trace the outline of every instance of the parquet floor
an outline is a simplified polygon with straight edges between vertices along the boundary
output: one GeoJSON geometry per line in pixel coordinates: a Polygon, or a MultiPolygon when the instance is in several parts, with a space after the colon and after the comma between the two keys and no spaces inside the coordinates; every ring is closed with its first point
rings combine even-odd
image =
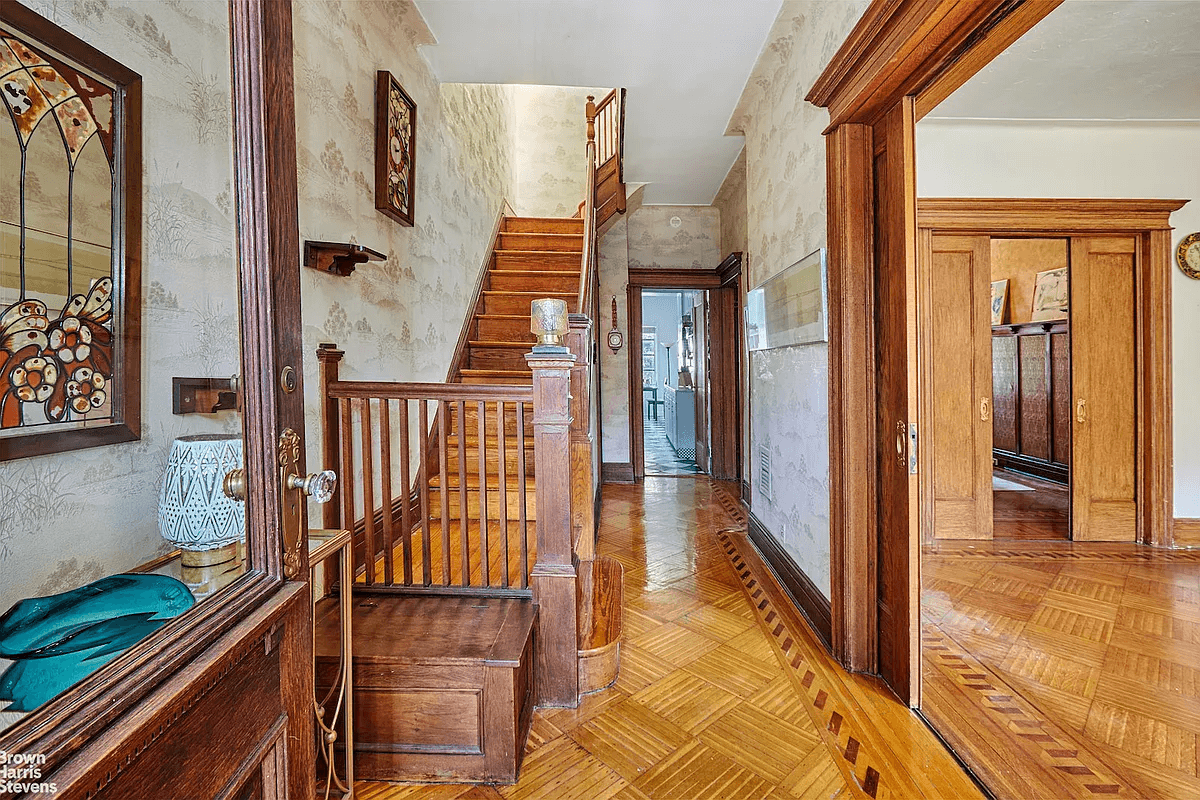
{"type": "Polygon", "coordinates": [[[625,625],[620,676],[615,686],[586,697],[578,709],[544,709],[536,712],[519,783],[511,786],[425,785],[358,783],[355,795],[360,800],[394,800],[413,797],[447,800],[568,800],[586,798],[625,800],[768,800],[875,798],[982,798],[980,792],[926,726],[875,679],[843,673],[809,631],[746,539],[737,502],[718,484],[702,476],[694,479],[648,478],[641,486],[605,486],[600,552],[617,558],[625,567],[625,625]]]}
{"type": "Polygon", "coordinates": [[[1156,552],[1136,545],[998,542],[944,547],[923,555],[923,711],[999,798],[1149,797],[1156,798],[1200,798],[1197,751],[1200,746],[1200,552],[1156,552]]]}
{"type": "Polygon", "coordinates": [[[1070,500],[1068,487],[1022,474],[996,469],[993,473],[995,477],[1027,487],[1033,491],[994,490],[993,498],[994,537],[998,539],[1041,540],[1065,540],[1070,538],[1070,500]]]}

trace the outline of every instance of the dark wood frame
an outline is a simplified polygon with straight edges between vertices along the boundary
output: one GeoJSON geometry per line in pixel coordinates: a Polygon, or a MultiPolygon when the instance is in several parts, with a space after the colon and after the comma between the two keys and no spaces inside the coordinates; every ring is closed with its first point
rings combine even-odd
{"type": "Polygon", "coordinates": [[[119,235],[113,243],[114,259],[113,379],[119,389],[113,398],[113,420],[107,424],[61,430],[40,431],[0,437],[0,462],[138,440],[141,433],[141,352],[142,154],[142,76],[19,3],[0,3],[0,21],[96,73],[113,85],[120,104],[114,115],[115,184],[121,187],[120,198],[113,208],[113,217],[120,216],[119,235]]]}
{"type": "MultiPolygon", "coordinates": [[[[307,583],[283,581],[284,524],[300,504],[293,491],[284,503],[280,478],[273,468],[255,469],[253,465],[275,465],[279,433],[290,427],[301,436],[299,467],[303,470],[304,392],[277,389],[284,368],[302,363],[302,335],[298,318],[284,311],[298,308],[300,296],[292,26],[290,4],[259,0],[230,0],[236,200],[242,327],[242,362],[247,480],[248,574],[188,614],[176,618],[135,647],[0,735],[0,750],[44,754],[43,774],[56,781],[61,791],[89,786],[94,793],[134,767],[137,757],[162,738],[230,670],[253,653],[278,649],[281,703],[290,743],[286,762],[276,766],[287,782],[273,796],[303,797],[311,794],[314,780],[312,711],[311,604],[307,583]]],[[[189,790],[181,786],[139,785],[139,797],[184,796],[189,790]]],[[[8,2],[5,12],[20,7],[8,2]]],[[[241,765],[239,775],[253,765],[241,765]]]]}
{"type": "MultiPolygon", "coordinates": [[[[892,125],[899,129],[898,143],[910,140],[916,122],[1058,5],[1062,0],[981,0],[971,3],[940,0],[916,4],[874,0],[805,98],[830,112],[830,126],[826,129],[830,355],[830,445],[832,622],[834,654],[851,670],[879,671],[880,665],[878,617],[878,511],[882,497],[876,462],[881,444],[874,424],[881,408],[876,389],[875,237],[881,203],[898,203],[903,210],[915,206],[916,198],[893,197],[886,186],[878,199],[875,184],[875,142],[892,125]]],[[[910,605],[900,621],[906,628],[893,634],[907,643],[902,680],[893,687],[906,703],[919,704],[919,648],[915,618],[920,573],[913,568],[919,532],[914,524],[908,554],[883,568],[902,572],[889,577],[908,587],[910,605]]],[[[912,174],[916,154],[902,147],[896,150],[892,174],[912,174]]],[[[894,180],[897,187],[916,184],[894,180]]],[[[915,240],[915,225],[907,234],[915,240]]]]}
{"type": "Polygon", "coordinates": [[[417,105],[390,72],[380,69],[377,73],[375,101],[375,208],[402,225],[414,226],[416,186],[416,159],[417,105]],[[410,206],[407,214],[395,208],[388,202],[387,191],[388,155],[388,96],[393,86],[397,89],[403,101],[407,104],[410,114],[409,162],[409,188],[410,206]]]}
{"type": "MultiPolygon", "coordinates": [[[[1136,237],[1138,242],[1135,282],[1137,405],[1137,542],[1166,547],[1174,546],[1173,485],[1173,431],[1171,377],[1171,299],[1172,257],[1170,215],[1189,201],[1164,199],[921,198],[917,204],[917,227],[937,233],[972,234],[1009,238],[1066,238],[1098,234],[1136,237]]],[[[1052,325],[1050,321],[1027,325],[1052,325]]]]}
{"type": "MultiPolygon", "coordinates": [[[[626,341],[640,341],[642,326],[642,290],[648,288],[655,289],[711,290],[736,286],[739,299],[737,306],[741,305],[741,253],[734,253],[715,268],[698,269],[630,268],[627,289],[627,326],[626,341]]],[[[640,411],[642,407],[642,367],[639,350],[638,357],[629,357],[629,390],[631,462],[634,482],[645,478],[644,427],[640,411]]],[[[739,324],[735,326],[738,376],[745,367],[743,363],[744,336],[739,314],[739,324]]],[[[739,418],[742,405],[740,398],[741,384],[740,379],[733,390],[738,394],[734,403],[738,412],[733,419],[739,418]]],[[[731,434],[740,442],[741,434],[740,423],[731,434]]],[[[734,474],[740,478],[741,466],[740,460],[735,466],[734,474]]],[[[618,467],[612,465],[610,474],[616,476],[618,467]]],[[[741,458],[740,447],[735,446],[735,456],[741,458]]],[[[626,474],[621,468],[620,477],[626,474]]]]}

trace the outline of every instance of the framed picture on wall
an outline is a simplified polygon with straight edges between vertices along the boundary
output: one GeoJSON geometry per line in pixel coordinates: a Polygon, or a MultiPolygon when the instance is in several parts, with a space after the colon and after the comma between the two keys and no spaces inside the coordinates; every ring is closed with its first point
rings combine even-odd
{"type": "Polygon", "coordinates": [[[826,250],[822,248],[810,254],[766,281],[747,295],[746,321],[748,346],[751,351],[828,341],[826,258],[826,250]]]}
{"type": "Polygon", "coordinates": [[[1007,324],[1008,320],[1008,304],[1009,282],[1008,278],[991,282],[991,322],[992,326],[1007,324]]]}
{"type": "Polygon", "coordinates": [[[1068,316],[1069,296],[1069,287],[1068,268],[1062,267],[1057,269],[1040,272],[1036,274],[1032,307],[1032,321],[1040,321],[1062,319],[1068,316]]]}
{"type": "Polygon", "coordinates": [[[416,104],[389,72],[381,70],[377,72],[375,154],[376,165],[375,184],[375,208],[404,226],[414,226],[414,216],[416,117],[416,104]]]}

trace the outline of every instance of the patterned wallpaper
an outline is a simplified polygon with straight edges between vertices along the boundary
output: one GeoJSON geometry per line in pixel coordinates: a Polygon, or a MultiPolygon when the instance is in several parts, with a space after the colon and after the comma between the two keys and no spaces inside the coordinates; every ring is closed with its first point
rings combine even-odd
{"type": "MultiPolygon", "coordinates": [[[[828,124],[827,112],[804,101],[805,95],[867,6],[867,0],[785,1],[732,118],[730,132],[746,135],[748,286],[754,287],[826,243],[824,127],[828,124]]],[[[752,476],[752,510],[825,595],[829,597],[828,347],[821,343],[754,353],[751,357],[751,462],[757,464],[760,447],[769,451],[772,471],[772,497],[761,494],[757,473],[752,476]]]]}
{"type": "Polygon", "coordinates": [[[744,147],[727,174],[712,203],[720,215],[720,252],[722,259],[733,252],[746,253],[748,236],[747,183],[747,170],[746,151],[744,147]]]}
{"type": "MultiPolygon", "coordinates": [[[[616,295],[618,303],[618,317],[624,331],[628,319],[627,300],[628,271],[630,267],[679,268],[713,268],[720,262],[720,213],[711,207],[649,205],[641,207],[618,220],[602,238],[599,245],[600,298],[602,311],[601,330],[606,331],[612,322],[603,310],[611,308],[611,296],[616,295]],[[678,228],[671,224],[672,218],[679,218],[678,228]]],[[[628,364],[629,354],[635,350],[627,343],[617,355],[605,347],[601,353],[603,437],[602,454],[605,463],[626,463],[630,461],[630,418],[628,364]]]]}
{"type": "Polygon", "coordinates": [[[515,143],[515,188],[511,202],[518,214],[532,216],[573,216],[585,195],[586,171],[586,99],[589,94],[599,99],[608,93],[607,89],[511,85],[515,143]]]}
{"type": "Polygon", "coordinates": [[[239,370],[237,274],[234,253],[228,9],[224,3],[182,3],[154,0],[21,0],[25,5],[135,70],[143,76],[143,337],[142,436],[141,441],[0,463],[0,614],[19,598],[67,590],[107,574],[127,570],[167,550],[155,522],[159,484],[171,442],[179,435],[240,430],[236,414],[175,417],[171,412],[171,376],[226,376],[239,370]]]}

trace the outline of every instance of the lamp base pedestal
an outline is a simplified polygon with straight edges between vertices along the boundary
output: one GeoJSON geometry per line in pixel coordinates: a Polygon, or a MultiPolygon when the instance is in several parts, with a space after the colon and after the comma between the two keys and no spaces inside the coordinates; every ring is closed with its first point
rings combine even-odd
{"type": "Polygon", "coordinates": [[[244,542],[234,542],[219,548],[202,551],[181,550],[181,580],[191,591],[197,600],[210,596],[231,583],[244,573],[244,542]]]}

